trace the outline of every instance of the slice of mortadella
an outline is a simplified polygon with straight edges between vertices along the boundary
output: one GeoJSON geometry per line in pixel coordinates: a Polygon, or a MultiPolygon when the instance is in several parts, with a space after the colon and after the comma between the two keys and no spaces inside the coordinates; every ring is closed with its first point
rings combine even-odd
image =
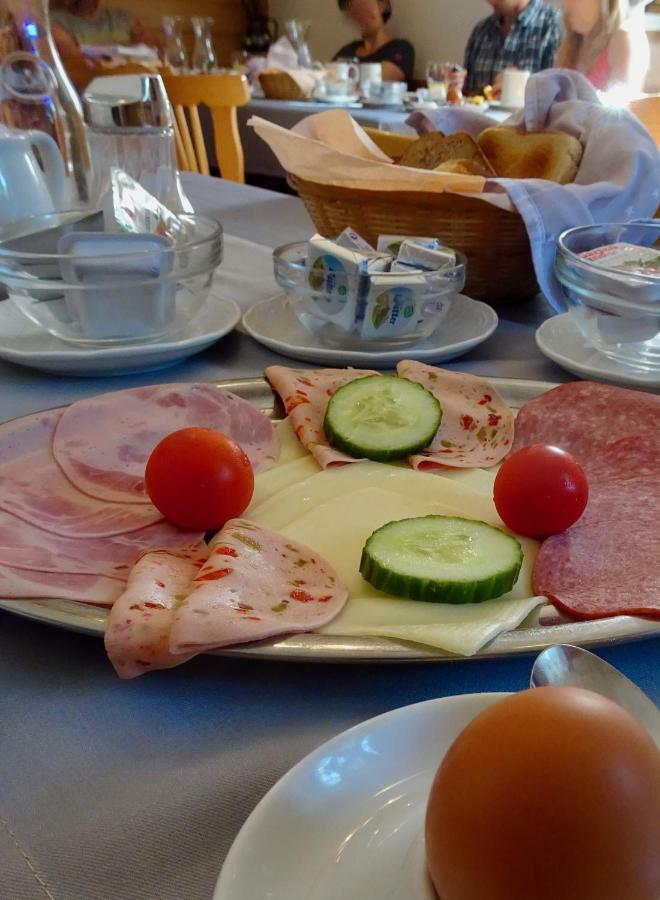
{"type": "Polygon", "coordinates": [[[28,416],[0,425],[0,508],[35,526],[61,536],[89,538],[115,535],[136,530],[158,521],[163,517],[152,504],[118,503],[100,500],[80,491],[69,481],[55,461],[51,448],[55,428],[62,414],[61,409],[28,416]]]}
{"type": "Polygon", "coordinates": [[[104,638],[107,654],[120,678],[132,678],[151,670],[170,668],[186,661],[196,653],[172,654],[169,646],[170,632],[176,608],[192,588],[192,584],[208,554],[208,548],[202,544],[188,551],[155,550],[144,554],[134,566],[125,589],[110,611],[104,638]]]}
{"type": "Polygon", "coordinates": [[[170,635],[170,648],[174,653],[199,652],[229,645],[261,640],[275,635],[311,631],[331,621],[346,603],[348,593],[331,566],[314,551],[284,536],[245,520],[235,519],[229,521],[211,542],[209,558],[197,575],[192,592],[176,611],[170,635]]]}
{"type": "Polygon", "coordinates": [[[660,582],[658,520],[660,505],[660,437],[648,435],[632,435],[606,445],[590,455],[589,480],[589,500],[584,514],[570,529],[544,540],[536,557],[533,572],[533,588],[536,593],[547,596],[563,612],[576,619],[585,620],[621,615],[639,615],[660,617],[660,582]]]}
{"type": "Polygon", "coordinates": [[[187,549],[198,544],[203,535],[198,532],[185,532],[164,521],[128,533],[102,538],[74,538],[46,532],[0,509],[0,564],[26,570],[83,575],[98,575],[125,580],[141,552],[156,547],[172,549],[187,549]]]}
{"type": "Polygon", "coordinates": [[[212,384],[167,384],[119,391],[81,400],[66,409],[57,425],[53,441],[53,452],[56,460],[68,478],[82,491],[100,499],[136,503],[149,503],[143,479],[147,459],[158,442],[172,432],[187,427],[213,428],[227,435],[242,447],[257,472],[267,467],[279,454],[279,439],[271,422],[262,412],[245,400],[212,384]]]}
{"type": "Polygon", "coordinates": [[[324,431],[323,425],[329,399],[339,388],[353,380],[368,376],[379,376],[378,372],[372,370],[344,369],[301,370],[280,366],[270,366],[264,370],[265,377],[280,397],[286,412],[292,424],[297,438],[323,468],[361,461],[330,446],[324,431]]]}
{"type": "Polygon", "coordinates": [[[58,573],[20,569],[10,566],[0,565],[0,598],[8,600],[42,599],[51,600],[67,600],[108,607],[112,606],[124,590],[125,582],[119,579],[93,575],[58,573]]]}
{"type": "Polygon", "coordinates": [[[510,451],[514,433],[514,419],[513,412],[490,382],[483,378],[461,372],[455,372],[404,359],[397,364],[397,375],[421,384],[439,400],[442,408],[442,422],[432,443],[420,453],[410,457],[409,462],[415,469],[429,469],[441,466],[460,468],[488,468],[497,464],[510,451]]]}

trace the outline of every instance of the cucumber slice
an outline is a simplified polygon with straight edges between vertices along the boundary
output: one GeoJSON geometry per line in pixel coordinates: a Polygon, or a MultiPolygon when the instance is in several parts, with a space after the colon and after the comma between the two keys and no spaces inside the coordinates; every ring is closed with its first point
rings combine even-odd
{"type": "Polygon", "coordinates": [[[327,438],[334,447],[355,457],[384,462],[399,459],[419,451],[430,444],[440,426],[442,411],[438,400],[420,384],[398,376],[384,375],[356,379],[339,388],[329,401],[324,422],[324,428],[327,438]]]}
{"type": "Polygon", "coordinates": [[[500,596],[510,590],[516,582],[523,560],[522,547],[515,537],[483,522],[457,517],[431,515],[391,522],[376,530],[368,539],[363,549],[359,570],[365,580],[378,589],[399,596],[430,602],[455,603],[476,603],[500,596]]]}

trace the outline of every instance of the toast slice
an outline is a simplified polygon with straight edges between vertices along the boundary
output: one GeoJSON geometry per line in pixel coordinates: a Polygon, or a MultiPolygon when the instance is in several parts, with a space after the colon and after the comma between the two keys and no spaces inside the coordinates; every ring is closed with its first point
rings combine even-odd
{"type": "Polygon", "coordinates": [[[563,132],[552,131],[544,132],[527,132],[505,126],[485,129],[479,136],[478,144],[499,177],[518,178],[539,178],[563,184],[574,182],[584,150],[579,140],[563,132]]]}
{"type": "Polygon", "coordinates": [[[434,171],[467,175],[474,175],[486,177],[493,177],[494,174],[490,166],[486,168],[480,160],[474,159],[451,159],[439,164],[434,171]]]}
{"type": "Polygon", "coordinates": [[[439,132],[433,132],[420,138],[401,158],[400,164],[425,169],[437,169],[440,165],[452,160],[472,161],[480,172],[470,172],[470,174],[479,174],[487,176],[493,176],[494,172],[473,138],[468,134],[459,132],[445,137],[439,132]],[[428,140],[433,134],[433,140],[428,140]]]}

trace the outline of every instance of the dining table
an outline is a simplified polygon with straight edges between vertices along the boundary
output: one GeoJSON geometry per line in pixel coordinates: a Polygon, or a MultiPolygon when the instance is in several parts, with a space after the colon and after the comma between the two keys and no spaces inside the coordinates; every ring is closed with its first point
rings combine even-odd
{"type": "MultiPolygon", "coordinates": [[[[31,900],[210,900],[228,849],[253,808],[286,771],[324,741],[369,717],[432,698],[474,693],[522,690],[528,686],[533,657],[528,654],[417,663],[286,661],[204,654],[177,668],[122,682],[114,673],[99,638],[0,611],[0,899],[31,900]]],[[[299,199],[217,179],[185,174],[182,183],[197,212],[220,219],[227,235],[225,288],[241,306],[276,287],[266,273],[271,247],[309,237],[314,228],[299,199]]],[[[113,377],[77,377],[49,374],[1,361],[0,417],[2,421],[104,392],[166,382],[215,382],[260,377],[267,364],[292,365],[290,360],[260,346],[239,327],[207,350],[167,370],[113,377]]],[[[446,367],[478,374],[556,383],[572,377],[541,355],[534,341],[535,328],[553,311],[541,295],[527,303],[500,306],[500,324],[490,339],[446,367]]],[[[657,702],[660,698],[660,637],[597,647],[597,652],[635,681],[657,702]]]]}

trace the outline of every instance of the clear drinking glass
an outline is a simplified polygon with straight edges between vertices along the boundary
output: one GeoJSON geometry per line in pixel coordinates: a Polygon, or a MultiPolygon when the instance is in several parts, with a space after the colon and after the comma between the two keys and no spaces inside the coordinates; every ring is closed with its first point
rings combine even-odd
{"type": "Polygon", "coordinates": [[[163,16],[162,20],[163,30],[165,35],[164,60],[173,70],[184,70],[187,65],[187,56],[182,34],[183,30],[184,17],[180,16],[163,16]]]}
{"type": "Polygon", "coordinates": [[[429,91],[429,96],[431,100],[440,101],[446,100],[448,83],[448,79],[451,63],[431,61],[427,64],[426,73],[427,87],[429,91]]]}
{"type": "Polygon", "coordinates": [[[311,53],[307,41],[311,24],[309,20],[288,19],[285,23],[285,29],[288,37],[297,54],[297,59],[298,65],[304,68],[312,68],[312,62],[311,53]]]}
{"type": "Polygon", "coordinates": [[[192,57],[192,69],[197,72],[202,73],[207,73],[212,71],[217,68],[217,60],[213,44],[213,40],[211,30],[214,20],[209,17],[201,17],[193,16],[191,19],[195,40],[192,57]]]}

